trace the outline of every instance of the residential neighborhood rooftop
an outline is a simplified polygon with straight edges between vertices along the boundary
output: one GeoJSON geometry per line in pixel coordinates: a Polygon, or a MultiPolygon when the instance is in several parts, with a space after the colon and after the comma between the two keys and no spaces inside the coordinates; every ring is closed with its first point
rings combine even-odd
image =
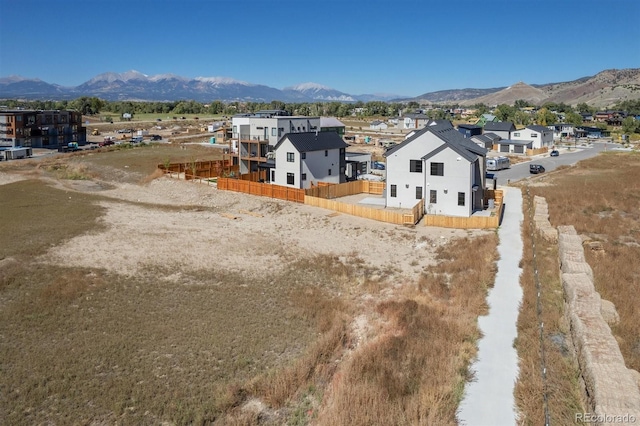
{"type": "Polygon", "coordinates": [[[303,133],[290,133],[286,134],[279,140],[274,149],[277,150],[284,140],[288,139],[299,152],[308,152],[341,148],[345,148],[349,146],[336,132],[305,132],[303,133]]]}

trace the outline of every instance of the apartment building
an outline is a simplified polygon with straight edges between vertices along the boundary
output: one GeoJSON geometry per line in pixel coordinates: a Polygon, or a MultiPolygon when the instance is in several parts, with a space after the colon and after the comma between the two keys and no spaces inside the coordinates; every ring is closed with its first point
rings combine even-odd
{"type": "Polygon", "coordinates": [[[86,144],[86,128],[82,126],[82,114],[74,111],[58,110],[43,111],[39,110],[0,110],[0,147],[18,147],[49,148],[56,149],[71,142],[86,144]]]}

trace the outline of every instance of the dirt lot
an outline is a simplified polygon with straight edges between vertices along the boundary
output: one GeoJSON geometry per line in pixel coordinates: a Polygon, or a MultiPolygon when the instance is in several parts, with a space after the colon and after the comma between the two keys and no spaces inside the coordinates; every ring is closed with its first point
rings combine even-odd
{"type": "MultiPolygon", "coordinates": [[[[421,315],[420,335],[434,342],[439,331],[454,327],[459,337],[440,336],[454,345],[449,353],[439,350],[440,356],[457,359],[443,370],[445,386],[440,380],[432,419],[453,419],[465,368],[474,351],[475,319],[482,308],[484,291],[490,283],[491,264],[459,243],[461,239],[492,234],[427,227],[407,228],[344,215],[299,204],[216,190],[208,186],[154,175],[155,164],[180,158],[209,159],[218,155],[200,147],[156,147],[104,150],[0,165],[0,194],[7,202],[1,215],[0,284],[0,370],[0,416],[15,424],[83,422],[183,423],[216,421],[237,409],[249,425],[261,417],[276,425],[294,418],[313,419],[322,405],[333,404],[332,392],[345,392],[332,375],[355,355],[367,360],[360,349],[377,342],[380,348],[405,334],[394,318],[404,309],[421,315]],[[458,267],[460,277],[474,290],[454,290],[451,272],[433,272],[436,265],[454,260],[456,252],[480,266],[458,267]],[[427,276],[432,277],[438,301],[430,301],[427,276]],[[453,311],[458,312],[446,325],[437,325],[453,311]],[[432,334],[423,334],[430,326],[437,327],[432,334]]],[[[320,417],[327,425],[337,421],[329,406],[320,417]]],[[[434,354],[415,363],[421,373],[438,367],[423,367],[434,354]]],[[[389,367],[401,371],[402,358],[390,361],[389,367]]],[[[495,241],[482,251],[491,257],[495,241]]],[[[434,388],[426,382],[419,387],[432,393],[434,388]]],[[[405,353],[384,348],[385,355],[405,353]]]]}

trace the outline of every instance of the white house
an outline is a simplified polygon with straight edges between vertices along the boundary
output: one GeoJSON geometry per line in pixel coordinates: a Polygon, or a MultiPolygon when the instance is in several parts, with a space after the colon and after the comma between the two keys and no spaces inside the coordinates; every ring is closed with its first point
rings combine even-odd
{"type": "Polygon", "coordinates": [[[385,122],[379,120],[375,120],[370,123],[370,129],[375,130],[385,130],[389,127],[388,126],[385,122]]]}
{"type": "Polygon", "coordinates": [[[551,125],[547,126],[547,128],[553,131],[553,140],[560,140],[568,138],[571,138],[575,136],[575,132],[574,125],[566,123],[560,123],[551,125]]]}
{"type": "Polygon", "coordinates": [[[273,184],[298,188],[309,188],[314,183],[322,182],[339,184],[346,182],[346,169],[345,150],[348,146],[336,132],[307,132],[305,133],[293,133],[285,134],[275,146],[275,169],[271,169],[271,180],[273,184]]]}
{"type": "Polygon", "coordinates": [[[424,114],[420,113],[406,113],[402,118],[402,127],[400,128],[407,129],[418,129],[426,126],[430,118],[424,114]]]}
{"type": "Polygon", "coordinates": [[[425,200],[425,213],[467,217],[475,211],[483,208],[486,149],[465,138],[452,126],[445,124],[434,124],[426,127],[385,152],[387,177],[386,202],[387,207],[412,208],[420,200],[425,200]]]}
{"type": "Polygon", "coordinates": [[[265,110],[250,114],[240,114],[232,117],[232,137],[238,149],[232,155],[232,163],[239,165],[239,170],[241,174],[257,171],[260,163],[264,163],[267,159],[267,155],[281,138],[284,134],[293,133],[315,132],[320,129],[320,117],[292,116],[285,111],[275,110],[265,110]]]}
{"type": "Polygon", "coordinates": [[[544,126],[538,125],[530,125],[523,129],[512,132],[510,139],[516,141],[531,141],[531,149],[537,149],[547,147],[553,145],[553,131],[544,126]]]}

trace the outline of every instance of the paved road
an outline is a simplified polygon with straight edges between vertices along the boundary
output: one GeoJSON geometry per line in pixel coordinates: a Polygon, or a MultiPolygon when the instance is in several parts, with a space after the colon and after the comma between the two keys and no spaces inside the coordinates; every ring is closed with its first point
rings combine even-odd
{"type": "Polygon", "coordinates": [[[559,157],[551,157],[547,154],[535,157],[530,161],[525,162],[512,165],[510,169],[494,172],[487,173],[495,173],[498,180],[497,186],[507,185],[508,181],[513,182],[530,177],[529,168],[529,164],[540,164],[544,166],[547,172],[553,170],[559,166],[564,165],[572,165],[582,160],[596,156],[601,151],[619,148],[619,144],[598,142],[584,147],[579,146],[571,149],[561,148],[559,157]]]}

